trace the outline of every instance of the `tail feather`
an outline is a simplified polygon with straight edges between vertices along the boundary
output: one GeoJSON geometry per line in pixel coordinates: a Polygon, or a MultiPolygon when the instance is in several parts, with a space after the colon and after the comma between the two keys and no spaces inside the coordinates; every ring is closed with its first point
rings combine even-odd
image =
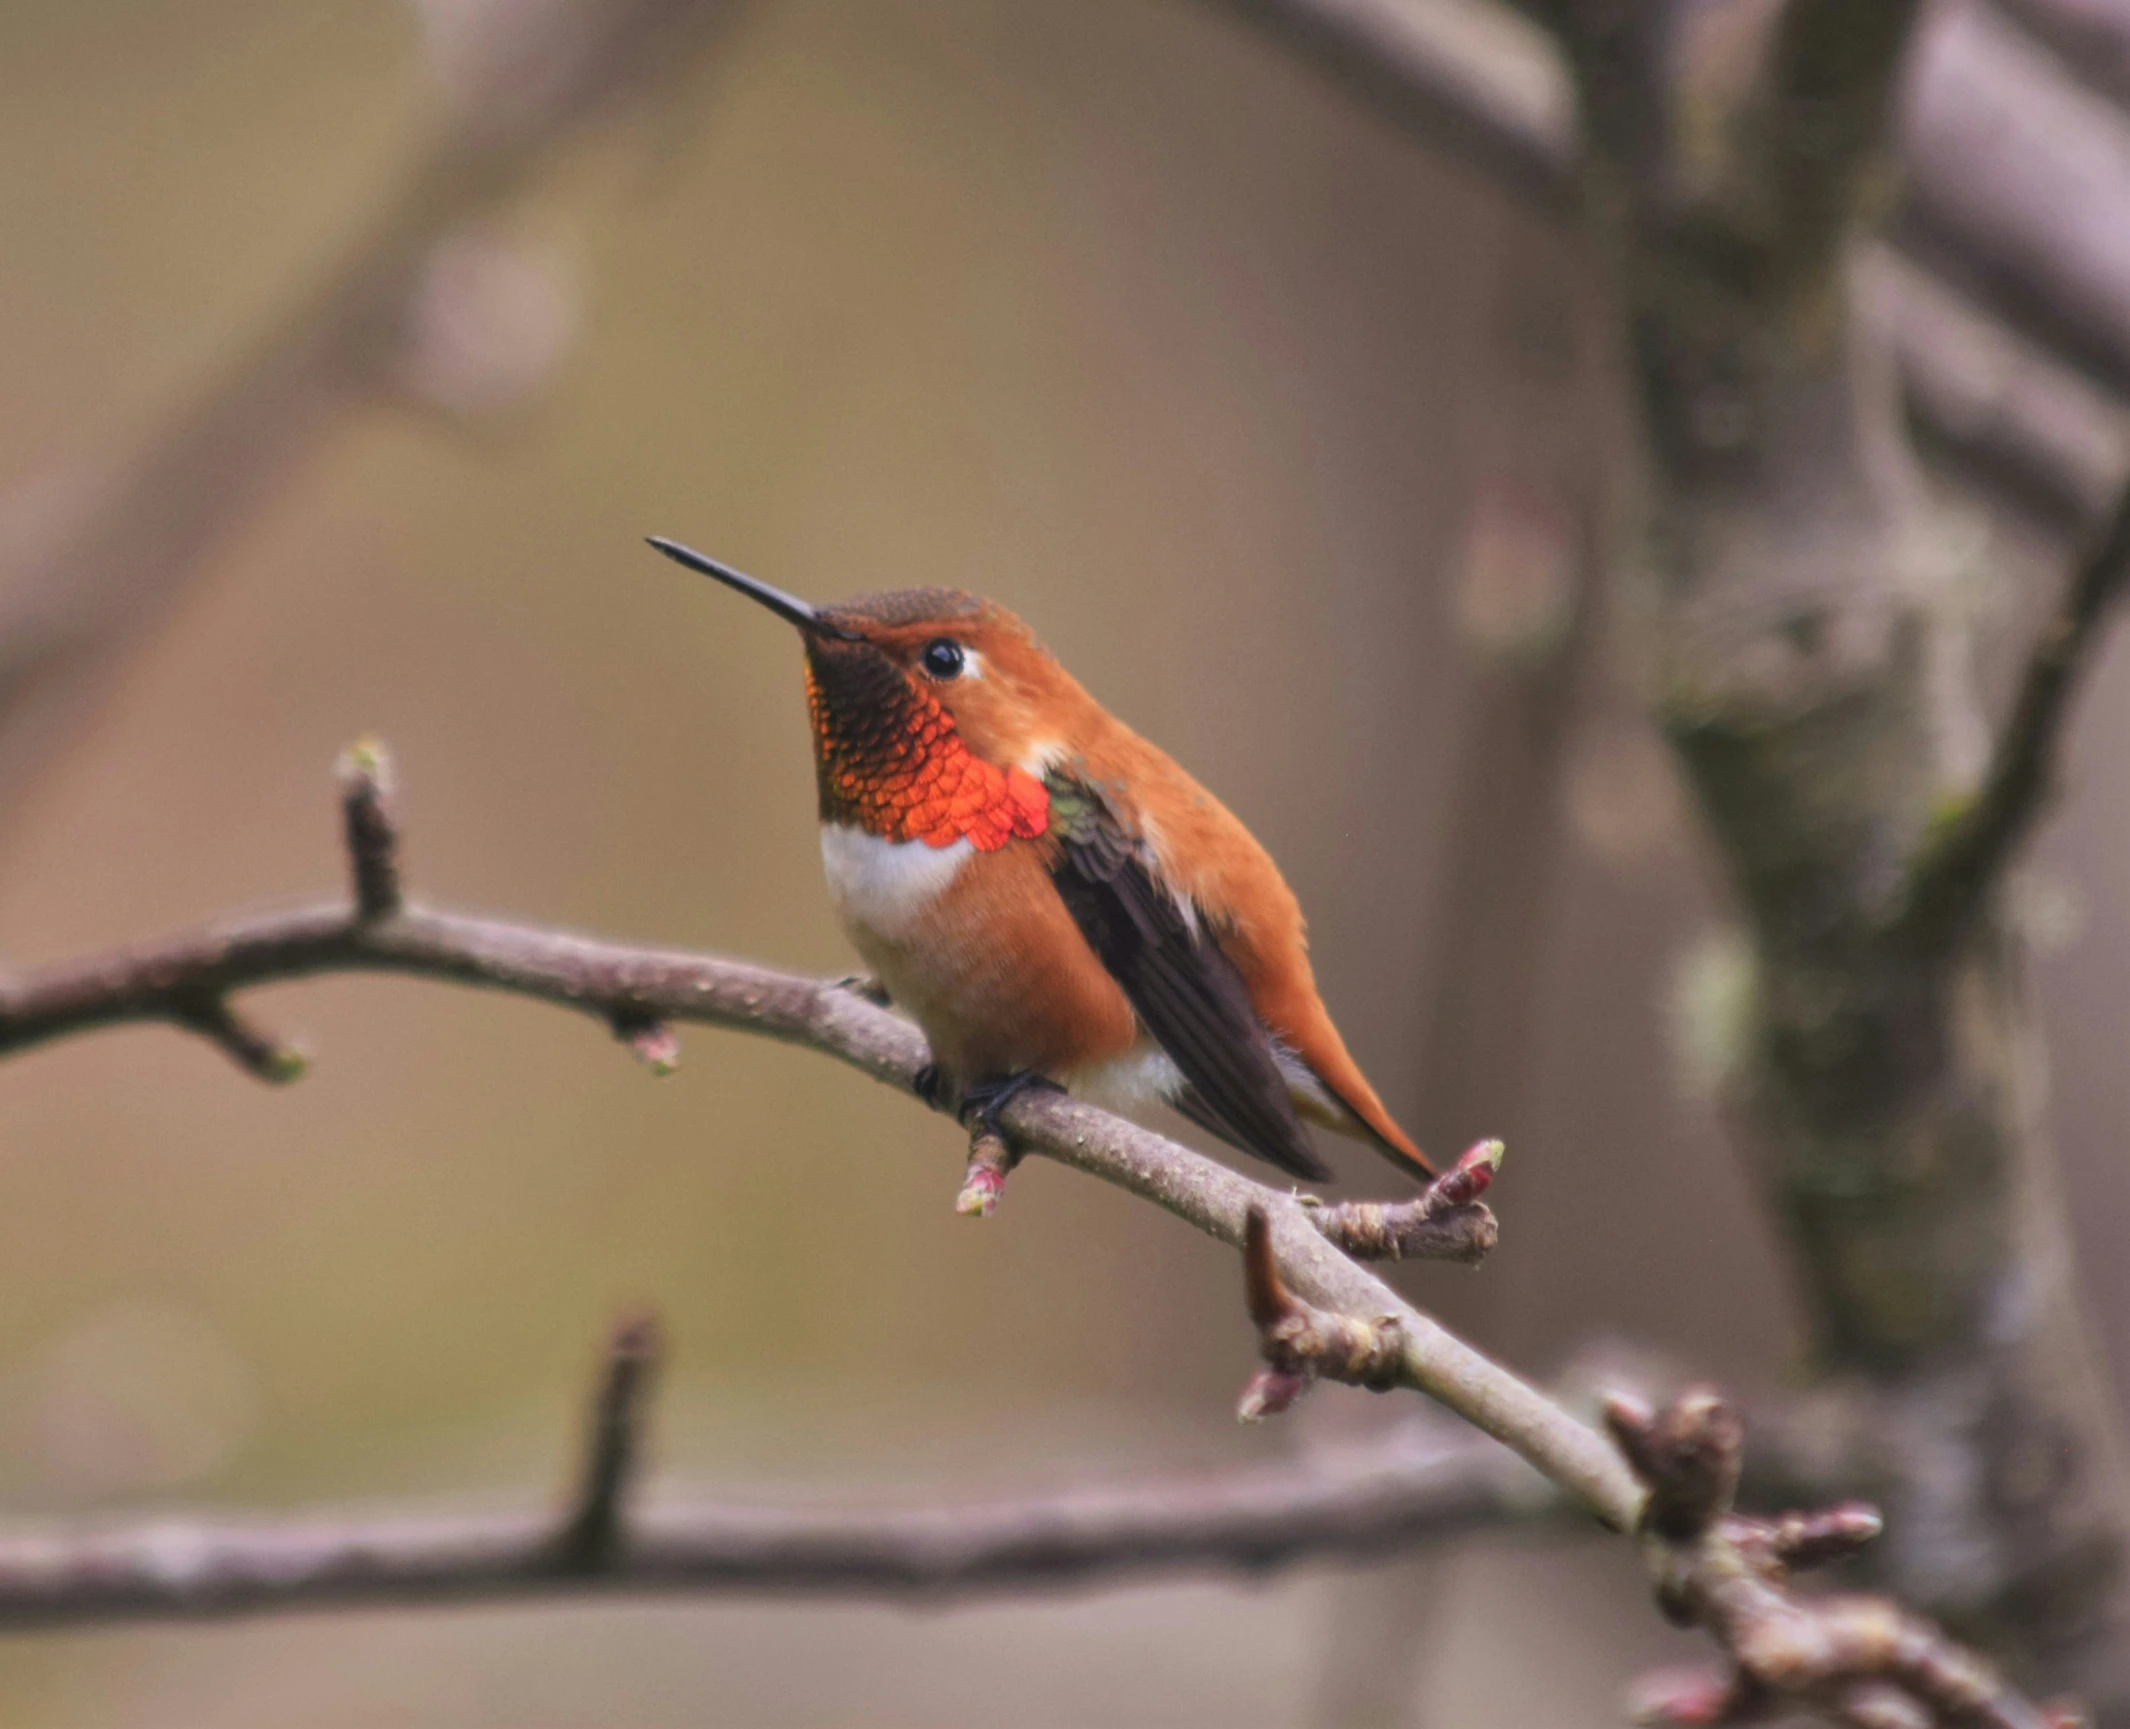
{"type": "Polygon", "coordinates": [[[1394,1120],[1333,1032],[1333,1050],[1343,1062],[1343,1085],[1335,1085],[1316,1062],[1296,1050],[1282,1050],[1282,1062],[1298,1112],[1307,1119],[1366,1143],[1424,1180],[1432,1180],[1437,1173],[1428,1158],[1394,1120]]]}

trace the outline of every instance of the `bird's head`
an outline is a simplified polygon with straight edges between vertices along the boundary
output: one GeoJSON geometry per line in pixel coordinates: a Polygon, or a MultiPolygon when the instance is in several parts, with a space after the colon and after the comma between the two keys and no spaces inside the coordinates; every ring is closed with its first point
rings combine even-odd
{"type": "Polygon", "coordinates": [[[1015,836],[1042,834],[1047,804],[1040,777],[1052,763],[1070,754],[1072,724],[1091,701],[1015,615],[991,601],[942,587],[896,590],[816,607],[669,540],[651,539],[655,548],[758,602],[799,629],[804,649],[823,820],[942,847],[965,837],[985,851],[1015,836]]]}

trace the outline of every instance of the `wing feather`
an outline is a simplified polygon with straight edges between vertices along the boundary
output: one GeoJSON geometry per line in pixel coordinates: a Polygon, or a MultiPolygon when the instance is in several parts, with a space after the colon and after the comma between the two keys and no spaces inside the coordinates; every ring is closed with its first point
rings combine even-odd
{"type": "Polygon", "coordinates": [[[1156,877],[1145,844],[1127,830],[1097,790],[1055,770],[1045,781],[1052,798],[1051,826],[1060,848],[1052,880],[1094,952],[1123,989],[1146,1030],[1175,1063],[1189,1085],[1184,1109],[1210,1132],[1298,1177],[1321,1182],[1331,1174],[1308,1142],[1268,1032],[1255,1013],[1244,980],[1216,940],[1156,877]]]}

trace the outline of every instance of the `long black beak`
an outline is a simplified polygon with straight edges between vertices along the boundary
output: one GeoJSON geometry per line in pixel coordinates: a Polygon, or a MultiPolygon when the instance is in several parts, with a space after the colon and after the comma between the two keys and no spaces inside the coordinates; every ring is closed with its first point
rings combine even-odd
{"type": "Polygon", "coordinates": [[[706,575],[751,598],[805,632],[845,640],[858,640],[853,633],[829,620],[809,604],[681,544],[663,537],[649,536],[648,544],[678,563],[706,575]]]}

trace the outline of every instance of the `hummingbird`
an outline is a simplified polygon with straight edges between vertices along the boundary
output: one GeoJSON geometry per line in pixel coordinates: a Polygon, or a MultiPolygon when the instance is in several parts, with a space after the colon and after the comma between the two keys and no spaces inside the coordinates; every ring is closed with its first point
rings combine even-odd
{"type": "Polygon", "coordinates": [[[928,1100],[991,1127],[1006,1100],[1028,1085],[1053,1085],[1129,1115],[1165,1102],[1229,1144],[1310,1182],[1329,1178],[1301,1119],[1359,1138],[1423,1180],[1435,1173],[1349,1055],[1314,983],[1300,905],[1272,859],[1243,823],[1161,750],[1116,719],[1000,604],[945,587],[904,589],[816,607],[673,541],[651,537],[657,551],[746,595],[798,629],[803,645],[826,881],[845,932],[889,996],[925,1033],[934,1060],[919,1084],[928,1100]]]}

